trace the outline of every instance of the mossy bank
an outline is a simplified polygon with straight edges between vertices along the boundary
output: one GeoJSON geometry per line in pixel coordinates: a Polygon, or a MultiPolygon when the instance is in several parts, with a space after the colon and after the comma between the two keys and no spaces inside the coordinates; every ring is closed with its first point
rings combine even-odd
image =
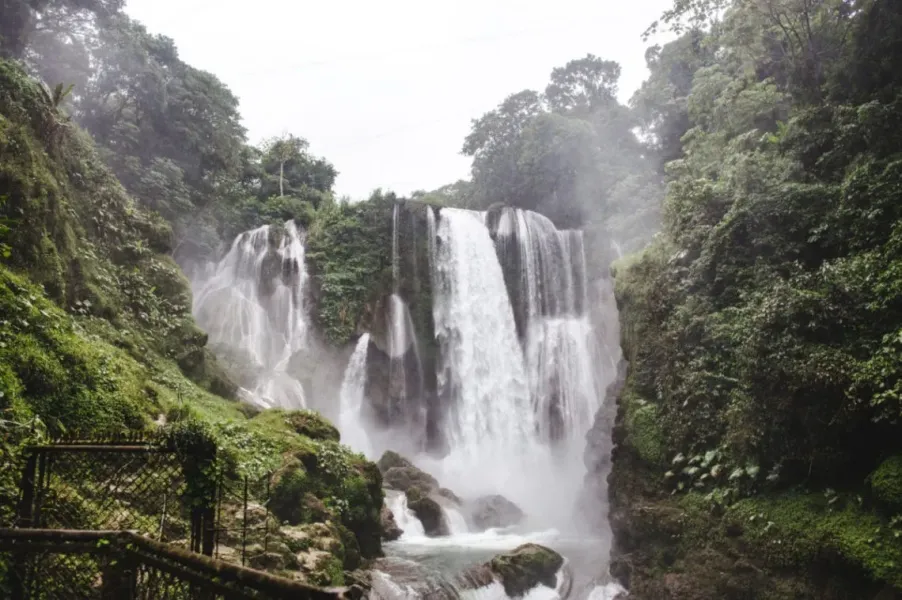
{"type": "Polygon", "coordinates": [[[10,524],[17,494],[17,470],[24,445],[59,433],[101,434],[187,427],[200,431],[217,446],[219,466],[237,475],[270,482],[274,513],[286,526],[307,529],[277,534],[294,539],[290,561],[271,565],[262,560],[260,568],[283,569],[317,584],[342,584],[345,570],[358,568],[362,560],[380,555],[379,514],[382,504],[381,478],[375,465],[340,445],[336,428],[311,412],[256,411],[234,401],[235,388],[206,348],[207,336],[192,321],[190,285],[169,256],[172,246],[170,227],[162,218],[138,206],[99,159],[91,138],[59,111],[51,94],[13,63],[0,61],[0,370],[0,458],[7,467],[0,476],[0,523],[10,524]]]}

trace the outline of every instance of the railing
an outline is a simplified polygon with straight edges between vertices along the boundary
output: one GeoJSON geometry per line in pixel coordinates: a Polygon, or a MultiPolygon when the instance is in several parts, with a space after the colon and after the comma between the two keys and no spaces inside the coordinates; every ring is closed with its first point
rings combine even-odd
{"type": "Polygon", "coordinates": [[[221,600],[332,600],[360,597],[350,589],[325,590],[217,560],[124,531],[103,531],[0,529],[0,597],[12,600],[221,600]]]}
{"type": "Polygon", "coordinates": [[[196,551],[212,555],[214,542],[214,498],[185,506],[188,485],[179,454],[161,440],[142,438],[123,438],[109,441],[62,440],[29,448],[21,483],[21,492],[17,526],[27,528],[94,530],[132,530],[152,539],[185,545],[196,551]]]}

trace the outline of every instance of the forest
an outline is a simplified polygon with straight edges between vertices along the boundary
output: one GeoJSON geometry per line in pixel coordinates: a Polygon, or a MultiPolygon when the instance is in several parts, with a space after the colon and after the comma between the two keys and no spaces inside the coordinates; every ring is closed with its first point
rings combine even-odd
{"type": "MultiPolygon", "coordinates": [[[[292,526],[328,523],[319,538],[336,542],[319,564],[299,568],[312,585],[350,585],[382,551],[383,478],[370,456],[340,444],[324,419],[307,410],[263,409],[243,402],[233,361],[214,346],[192,310],[196,274],[221,260],[246,231],[293,221],[304,230],[313,356],[345,365],[362,334],[377,339],[390,328],[378,316],[391,295],[403,298],[425,362],[439,360],[450,333],[439,334],[439,280],[420,273],[437,250],[421,243],[425,213],[400,226],[392,221],[426,205],[431,228],[445,211],[532,211],[561,231],[580,231],[586,282],[613,281],[624,374],[600,394],[614,417],[599,409],[588,438],[585,480],[603,491],[595,506],[613,533],[611,556],[592,559],[635,599],[902,598],[902,3],[885,0],[676,0],[663,15],[650,16],[646,39],[665,32],[670,40],[646,50],[648,77],[625,105],[618,100],[621,65],[591,53],[551,71],[545,89],[516,91],[476,119],[459,149],[471,162],[470,178],[405,196],[378,188],[364,201],[336,197],[337,168],[295,131],[252,145],[242,124],[238,98],[215,76],[184,63],[173,40],[151,32],[126,14],[123,0],[0,0],[0,461],[0,526],[12,523],[27,446],[65,434],[149,430],[163,423],[175,435],[200,436],[220,448],[218,468],[271,477],[278,519],[292,526]]],[[[440,388],[448,372],[437,370],[418,384],[440,388]]]]}

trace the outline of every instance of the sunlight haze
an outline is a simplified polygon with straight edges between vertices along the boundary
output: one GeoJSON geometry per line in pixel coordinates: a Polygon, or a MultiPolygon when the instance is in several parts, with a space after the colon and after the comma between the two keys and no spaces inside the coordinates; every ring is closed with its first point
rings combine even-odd
{"type": "Polygon", "coordinates": [[[590,53],[622,64],[620,100],[626,102],[647,75],[641,32],[671,4],[666,0],[638,0],[624,4],[593,0],[565,0],[558,2],[483,2],[427,3],[402,0],[374,3],[347,0],[313,3],[258,0],[253,9],[232,0],[128,0],[127,12],[154,32],[174,38],[183,60],[218,76],[239,98],[250,143],[287,131],[308,138],[312,152],[333,162],[339,172],[335,193],[359,199],[378,187],[406,194],[418,189],[432,189],[468,176],[470,160],[459,152],[471,122],[518,89],[543,89],[553,68],[590,53]]]}

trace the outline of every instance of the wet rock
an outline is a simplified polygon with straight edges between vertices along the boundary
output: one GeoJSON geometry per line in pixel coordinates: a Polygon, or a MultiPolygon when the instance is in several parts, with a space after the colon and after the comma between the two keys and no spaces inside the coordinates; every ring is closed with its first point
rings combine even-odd
{"type": "Polygon", "coordinates": [[[398,557],[386,557],[373,561],[370,582],[375,595],[370,597],[405,598],[427,598],[431,600],[458,600],[460,596],[457,585],[443,577],[439,572],[420,563],[398,557]]]}
{"type": "Polygon", "coordinates": [[[403,534],[403,530],[396,523],[394,515],[388,507],[384,506],[383,507],[380,514],[382,529],[382,540],[391,541],[398,539],[403,534]]]}
{"type": "Polygon", "coordinates": [[[376,464],[383,477],[383,483],[390,488],[406,492],[412,487],[419,487],[424,493],[428,493],[439,488],[438,481],[431,475],[413,465],[410,461],[397,453],[392,451],[386,451],[376,464]]]}
{"type": "Polygon", "coordinates": [[[522,545],[510,552],[496,556],[490,561],[486,565],[502,584],[507,595],[512,598],[520,596],[540,584],[553,588],[556,584],[556,575],[563,565],[564,559],[556,552],[546,547],[531,543],[522,545]]]}
{"type": "Polygon", "coordinates": [[[417,487],[425,492],[430,492],[438,487],[438,482],[430,475],[414,467],[392,467],[383,474],[383,483],[389,487],[401,491],[407,491],[413,487],[417,487]]]}
{"type": "Polygon", "coordinates": [[[381,457],[376,464],[380,471],[384,474],[390,469],[394,467],[406,467],[415,468],[411,462],[396,452],[388,450],[381,457]]]}
{"type": "Polygon", "coordinates": [[[421,522],[427,536],[445,536],[450,534],[450,530],[443,511],[439,502],[416,487],[412,487],[406,492],[408,505],[411,510],[421,522]]]}
{"type": "Polygon", "coordinates": [[[471,522],[481,530],[497,527],[507,527],[518,524],[525,518],[525,514],[517,505],[500,495],[483,496],[467,504],[468,512],[471,522]]]}

